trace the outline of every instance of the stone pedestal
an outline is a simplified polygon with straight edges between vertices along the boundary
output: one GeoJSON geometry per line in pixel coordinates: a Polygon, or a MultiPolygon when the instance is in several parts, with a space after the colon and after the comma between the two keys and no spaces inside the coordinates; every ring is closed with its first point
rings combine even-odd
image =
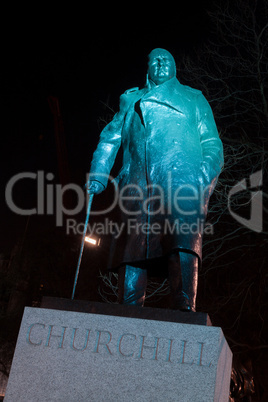
{"type": "Polygon", "coordinates": [[[55,305],[50,298],[43,303],[47,308],[25,308],[17,343],[4,402],[64,401],[77,402],[160,401],[201,402],[217,401],[228,402],[232,357],[231,352],[220,328],[211,326],[206,314],[198,313],[184,313],[167,310],[103,305],[99,303],[60,301],[55,305]],[[72,306],[72,311],[66,311],[68,307],[72,306]],[[196,321],[204,321],[196,325],[196,321]],[[188,323],[175,322],[180,320],[188,323]]]}

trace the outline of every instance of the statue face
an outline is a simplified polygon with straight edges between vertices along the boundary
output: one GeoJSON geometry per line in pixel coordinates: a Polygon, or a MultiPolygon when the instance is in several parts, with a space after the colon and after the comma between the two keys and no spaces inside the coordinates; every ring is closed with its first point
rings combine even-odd
{"type": "Polygon", "coordinates": [[[149,79],[153,81],[157,86],[167,81],[172,78],[176,75],[176,67],[175,62],[171,54],[167,51],[163,49],[155,49],[149,54],[148,71],[148,75],[149,79]]]}

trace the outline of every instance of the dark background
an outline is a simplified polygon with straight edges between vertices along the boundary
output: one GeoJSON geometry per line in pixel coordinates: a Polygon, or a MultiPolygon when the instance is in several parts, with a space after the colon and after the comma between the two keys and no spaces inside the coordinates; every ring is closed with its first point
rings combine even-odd
{"type": "MultiPolygon", "coordinates": [[[[2,62],[4,69],[2,80],[4,108],[1,142],[1,163],[1,183],[4,187],[11,176],[18,172],[43,170],[58,175],[58,164],[52,114],[47,100],[50,95],[58,98],[64,126],[64,134],[71,181],[82,184],[89,169],[91,156],[96,146],[101,127],[99,120],[102,116],[107,120],[118,108],[119,95],[129,88],[144,85],[148,52],[156,47],[165,47],[177,58],[183,53],[196,48],[204,42],[209,34],[209,20],[207,14],[207,2],[188,2],[176,10],[158,8],[148,13],[136,6],[123,13],[113,5],[105,5],[105,11],[98,5],[89,11],[73,9],[49,10],[45,9],[25,17],[26,12],[11,14],[10,24],[5,33],[6,40],[2,40],[2,62]],[[107,109],[104,105],[108,105],[112,110],[107,109]]],[[[2,198],[4,224],[6,229],[2,241],[4,246],[11,247],[19,229],[18,216],[8,216],[2,198]]],[[[22,191],[23,195],[19,205],[29,205],[31,195],[25,181],[22,191]]]]}
{"type": "MultiPolygon", "coordinates": [[[[25,5],[11,9],[3,9],[2,46],[1,50],[2,62],[1,93],[3,101],[1,135],[1,199],[0,204],[1,234],[0,243],[1,265],[1,341],[5,347],[1,364],[12,357],[22,311],[25,305],[39,305],[42,296],[70,297],[82,235],[66,235],[65,227],[56,227],[55,216],[19,216],[10,211],[5,202],[5,187],[9,180],[17,173],[42,171],[55,175],[52,184],[75,183],[84,186],[92,155],[97,143],[100,131],[118,109],[119,96],[128,88],[144,85],[148,53],[155,47],[165,48],[173,54],[178,66],[178,78],[182,83],[202,90],[211,103],[225,148],[227,166],[233,166],[232,174],[226,169],[219,189],[222,193],[248,174],[248,167],[258,171],[260,160],[249,159],[237,166],[234,161],[242,143],[247,153],[253,143],[265,152],[263,138],[267,133],[267,121],[260,115],[247,113],[247,122],[239,122],[242,88],[245,93],[253,86],[259,71],[251,81],[234,75],[230,83],[227,63],[215,65],[213,54],[204,56],[204,49],[213,41],[222,60],[247,55],[239,50],[244,35],[237,39],[235,30],[232,43],[226,44],[219,29],[219,19],[212,19],[210,14],[221,1],[188,1],[182,4],[152,4],[147,11],[146,4],[126,4],[119,7],[114,4],[75,5],[58,7],[42,4],[28,9],[25,5]],[[203,77],[186,68],[180,72],[181,60],[194,59],[194,64],[199,70],[204,62],[217,80],[204,87],[203,77]],[[51,99],[57,99],[60,112],[57,135],[51,107],[51,99]],[[219,94],[228,84],[228,89],[218,102],[219,94]],[[61,154],[56,146],[58,138],[61,142],[61,154]],[[236,111],[234,125],[234,107],[236,111]]],[[[241,229],[230,216],[224,216],[216,227],[219,237],[229,240],[220,245],[216,241],[213,253],[205,261],[199,278],[198,309],[209,313],[214,325],[222,327],[234,354],[234,362],[240,375],[245,401],[250,399],[250,382],[253,376],[255,383],[255,401],[268,401],[265,377],[267,373],[267,302],[266,235],[241,229]]],[[[100,271],[104,274],[110,240],[105,238],[99,248],[86,247],[81,268],[76,297],[87,300],[103,301],[103,295],[114,302],[111,290],[100,277],[100,271]]],[[[36,182],[30,179],[18,182],[14,188],[14,201],[22,208],[35,208],[37,203],[36,182]]],[[[147,302],[149,306],[168,307],[168,296],[164,294],[147,302]]],[[[94,200],[96,209],[106,205],[111,194],[109,189],[94,200]]],[[[220,196],[216,194],[212,200],[212,212],[220,216],[227,203],[218,208],[213,207],[220,196]]],[[[262,1],[254,1],[256,20],[266,19],[259,9],[262,1]]],[[[74,218],[82,223],[86,214],[84,210],[74,218]]],[[[237,4],[238,10],[243,2],[221,2],[224,10],[226,4],[237,4]]],[[[70,208],[75,201],[72,197],[64,200],[70,208]]],[[[249,216],[250,209],[246,207],[245,216],[249,216]]],[[[115,170],[121,165],[119,156],[115,170]]]]}

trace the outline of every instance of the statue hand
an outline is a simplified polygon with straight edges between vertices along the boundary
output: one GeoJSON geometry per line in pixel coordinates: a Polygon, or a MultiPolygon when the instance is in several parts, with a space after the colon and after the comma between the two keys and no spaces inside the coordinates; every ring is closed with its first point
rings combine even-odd
{"type": "Polygon", "coordinates": [[[103,184],[97,181],[91,181],[86,184],[87,192],[90,194],[100,194],[105,188],[103,184]]]}

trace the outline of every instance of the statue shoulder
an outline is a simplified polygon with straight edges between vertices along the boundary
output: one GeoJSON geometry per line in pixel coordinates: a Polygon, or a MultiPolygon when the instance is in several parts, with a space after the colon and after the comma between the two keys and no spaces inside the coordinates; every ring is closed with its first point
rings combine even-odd
{"type": "Polygon", "coordinates": [[[127,90],[120,96],[120,110],[122,111],[126,111],[132,103],[137,101],[141,96],[143,92],[143,90],[140,90],[139,87],[135,87],[127,90]]]}
{"type": "Polygon", "coordinates": [[[124,94],[126,95],[130,94],[134,94],[135,92],[135,94],[139,91],[139,87],[134,87],[132,88],[131,88],[125,91],[124,94]]]}

